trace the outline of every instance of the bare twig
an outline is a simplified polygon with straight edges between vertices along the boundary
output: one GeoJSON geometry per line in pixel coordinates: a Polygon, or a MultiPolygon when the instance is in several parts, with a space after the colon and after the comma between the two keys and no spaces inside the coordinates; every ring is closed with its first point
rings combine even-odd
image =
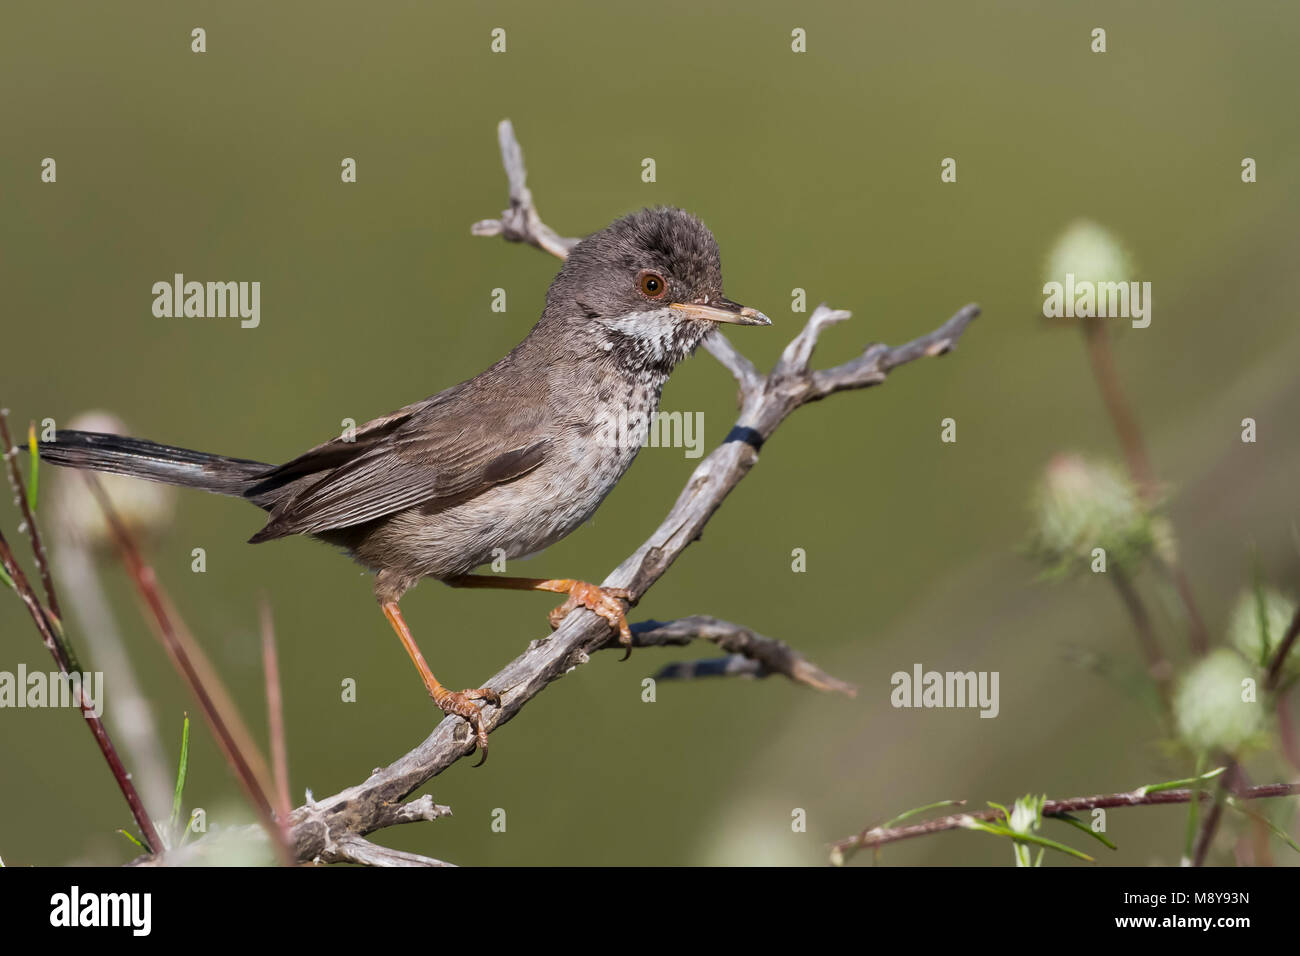
{"type": "MultiPolygon", "coordinates": [[[[1084,335],[1093,372],[1124,453],[1129,472],[1143,501],[1150,506],[1160,497],[1161,490],[1154,474],[1140,428],[1115,370],[1108,329],[1103,320],[1089,319],[1082,324],[1084,335]]],[[[1176,561],[1162,562],[1172,580],[1188,619],[1189,644],[1194,654],[1203,655],[1209,647],[1208,632],[1194,598],[1190,584],[1182,567],[1176,561]]]]}
{"type": "Polygon", "coordinates": [[[58,536],[57,529],[52,555],[56,576],[68,602],[68,609],[76,630],[97,670],[102,670],[114,692],[114,706],[106,718],[121,746],[123,756],[132,767],[132,775],[152,816],[156,819],[166,818],[170,810],[175,776],[158,735],[152,705],[141,689],[91,551],[84,542],[71,535],[58,536]]]}
{"type": "Polygon", "coordinates": [[[1109,576],[1133,620],[1139,644],[1146,662],[1147,672],[1159,689],[1163,701],[1167,708],[1170,702],[1169,685],[1173,675],[1173,671],[1161,648],[1144,603],[1128,575],[1120,569],[1113,569],[1109,576]]]}
{"type": "Polygon", "coordinates": [[[288,841],[288,821],[292,806],[289,787],[287,749],[283,716],[282,690],[274,628],[269,602],[264,598],[260,605],[260,616],[264,672],[265,677],[272,765],[275,788],[275,806],[277,822],[284,831],[286,846],[288,841]]]}
{"type": "Polygon", "coordinates": [[[1297,738],[1295,727],[1291,714],[1288,691],[1285,689],[1277,695],[1276,710],[1281,748],[1282,753],[1295,769],[1300,770],[1300,742],[1297,738]]]}
{"type": "Polygon", "coordinates": [[[1283,668],[1300,633],[1300,606],[1298,606],[1284,634],[1266,673],[1265,689],[1271,691],[1276,689],[1279,684],[1283,668]]]}
{"type": "Polygon", "coordinates": [[[526,184],[527,177],[521,148],[514,134],[512,125],[507,118],[498,125],[498,134],[503,163],[508,178],[510,206],[503,211],[501,219],[480,220],[472,225],[472,235],[488,237],[500,236],[509,241],[527,243],[563,259],[578,240],[560,236],[543,222],[535,207],[531,193],[526,184]]]}
{"type": "Polygon", "coordinates": [[[377,845],[361,837],[353,835],[347,835],[324,851],[320,857],[320,861],[328,863],[352,863],[369,866],[382,867],[452,867],[456,865],[433,858],[377,845]]]}
{"type": "MultiPolygon", "coordinates": [[[[1000,817],[1001,810],[992,808],[981,811],[953,814],[918,823],[886,828],[878,827],[865,830],[854,836],[831,844],[831,858],[839,863],[858,850],[877,847],[907,839],[955,829],[964,829],[968,820],[990,820],[1000,817]]],[[[1136,806],[1148,806],[1189,803],[1192,799],[1213,800],[1215,795],[1209,790],[1184,788],[1164,790],[1138,789],[1134,791],[1045,801],[1043,808],[1043,817],[1052,817],[1086,810],[1136,806]]],[[[1300,795],[1300,783],[1277,783],[1252,787],[1238,791],[1235,796],[1239,801],[1300,795]]]]}
{"type": "MultiPolygon", "coordinates": [[[[697,615],[669,622],[647,621],[632,625],[633,645],[637,647],[687,645],[697,639],[711,641],[730,654],[728,658],[684,664],[668,664],[655,675],[656,679],[682,679],[699,676],[742,676],[762,677],[777,674],[819,690],[855,696],[857,687],[827,674],[785,643],[762,635],[736,624],[708,616],[697,615]]],[[[616,638],[612,636],[606,647],[620,647],[616,638]]]]}
{"type": "MultiPolygon", "coordinates": [[[[950,350],[980,310],[968,304],[936,331],[899,347],[871,346],[860,358],[826,371],[810,370],[809,359],[823,328],[850,315],[824,306],[817,307],[805,328],[769,375],[761,376],[728,345],[714,342],[709,347],[737,377],[741,387],[741,413],[727,440],[699,463],[664,520],[650,538],[604,579],[604,586],[628,589],[634,602],[644,595],[700,533],[717,508],[757,462],[761,446],[793,410],[837,391],[880,384],[899,365],[950,350]]],[[[447,716],[421,744],[359,784],[293,811],[293,852],[300,861],[323,857],[330,845],[408,820],[394,811],[410,793],[475,749],[474,737],[462,719],[447,716]]],[[[547,640],[538,641],[483,684],[501,693],[501,705],[483,708],[484,728],[490,733],[512,719],[530,699],[610,642],[609,623],[592,612],[580,610],[570,614],[547,640]]],[[[501,219],[476,223],[473,233],[526,243],[563,258],[576,240],[564,239],[540,222],[526,186],[522,155],[507,120],[499,128],[503,159],[511,185],[511,207],[501,219]]]]}
{"type": "MultiPolygon", "coordinates": [[[[292,856],[282,830],[276,822],[268,794],[266,765],[232,706],[220,706],[212,670],[178,620],[152,569],[145,561],[134,539],[99,482],[89,473],[86,478],[102,509],[129,575],[155,626],[155,630],[174,665],[191,690],[221,749],[263,825],[271,836],[283,863],[292,862],[292,856]]],[[[228,703],[224,690],[220,695],[228,703]]]]}
{"type": "Polygon", "coordinates": [[[1244,791],[1238,789],[1239,768],[1235,760],[1230,760],[1225,773],[1221,776],[1213,793],[1213,805],[1203,824],[1194,848],[1192,864],[1195,868],[1203,866],[1214,837],[1221,822],[1223,808],[1229,794],[1240,797],[1244,791]]]}
{"type": "Polygon", "coordinates": [[[1130,473],[1143,499],[1149,502],[1159,495],[1159,491],[1142,434],[1114,367],[1108,329],[1102,320],[1092,319],[1082,323],[1089,356],[1098,385],[1120,441],[1130,473]]]}
{"type": "MultiPolygon", "coordinates": [[[[100,718],[96,716],[82,686],[78,683],[78,706],[120,789],[151,853],[159,852],[163,845],[154,825],[100,718]]],[[[61,672],[67,675],[73,671],[63,643],[56,635],[49,612],[42,606],[13,555],[4,536],[0,532],[0,562],[9,576],[61,672]]]]}
{"type": "Polygon", "coordinates": [[[1223,794],[1219,793],[1213,804],[1197,840],[1194,857],[1192,863],[1195,868],[1203,866],[1211,843],[1221,820],[1224,803],[1223,794]]]}
{"type": "Polygon", "coordinates": [[[737,350],[723,334],[716,330],[704,340],[704,347],[735,376],[740,387],[742,400],[745,392],[759,389],[762,384],[762,376],[750,360],[737,350]]]}

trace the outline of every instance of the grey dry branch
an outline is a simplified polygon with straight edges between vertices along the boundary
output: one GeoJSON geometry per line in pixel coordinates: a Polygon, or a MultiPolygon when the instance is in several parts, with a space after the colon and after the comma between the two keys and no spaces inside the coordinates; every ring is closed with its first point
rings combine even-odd
{"type": "MultiPolygon", "coordinates": [[[[858,688],[826,673],[783,642],[762,635],[736,624],[705,615],[696,615],[669,622],[645,621],[631,627],[634,647],[687,645],[698,639],[711,641],[730,654],[726,658],[664,665],[655,675],[655,679],[688,679],[701,676],[736,676],[765,677],[779,673],[793,681],[824,691],[842,693],[853,698],[858,688]]],[[[616,638],[612,637],[604,647],[612,649],[620,646],[616,638]]]]}
{"type": "MultiPolygon", "coordinates": [[[[1002,810],[990,808],[979,811],[953,814],[918,823],[891,827],[878,827],[865,830],[855,836],[836,841],[830,848],[832,862],[844,862],[854,852],[867,848],[877,848],[886,844],[940,832],[967,828],[967,820],[985,821],[999,818],[1002,810]]],[[[1183,788],[1162,790],[1139,788],[1134,791],[1045,801],[1041,815],[1046,818],[1087,810],[1189,803],[1193,799],[1215,801],[1216,797],[1212,790],[1183,788]]],[[[1251,800],[1300,795],[1300,783],[1277,783],[1239,789],[1231,794],[1238,800],[1251,800]]]]}
{"type": "Polygon", "coordinates": [[[452,867],[456,865],[433,858],[382,846],[354,835],[347,835],[320,856],[321,861],[327,863],[350,863],[368,866],[391,867],[452,867]]]}
{"type": "MultiPolygon", "coordinates": [[[[712,515],[758,460],[758,449],[796,408],[838,391],[879,385],[895,367],[918,359],[950,351],[980,309],[967,304],[936,331],[901,346],[871,345],[859,358],[828,370],[811,370],[808,364],[822,330],[851,314],[820,305],[772,371],[764,377],[716,331],[705,344],[736,377],[741,389],[741,412],[729,438],[698,464],[663,522],[643,544],[604,579],[603,587],[628,589],[634,605],[700,534],[712,515]]],[[[474,737],[464,720],[447,716],[421,744],[355,786],[296,809],[291,818],[293,851],[299,860],[331,859],[341,844],[388,826],[430,816],[401,814],[405,797],[475,749],[474,737]]],[[[536,694],[610,644],[609,622],[588,610],[570,613],[549,638],[532,642],[526,651],[482,684],[500,692],[501,705],[483,707],[484,726],[489,733],[510,721],[536,694]]],[[[499,126],[500,147],[510,184],[510,206],[500,219],[475,223],[473,233],[526,243],[563,259],[578,240],[563,238],[540,221],[527,186],[522,154],[508,120],[499,126]]],[[[847,691],[849,686],[827,676],[790,651],[791,678],[829,690],[847,691]]],[[[770,640],[746,631],[753,638],[733,645],[768,667],[779,662],[770,640]]]]}

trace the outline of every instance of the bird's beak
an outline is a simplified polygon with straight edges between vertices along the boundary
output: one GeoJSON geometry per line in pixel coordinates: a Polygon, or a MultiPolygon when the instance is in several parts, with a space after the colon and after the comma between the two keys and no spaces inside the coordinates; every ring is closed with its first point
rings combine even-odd
{"type": "Polygon", "coordinates": [[[671,303],[669,308],[684,313],[691,318],[720,323],[756,326],[771,326],[771,320],[764,314],[754,309],[742,306],[725,298],[718,298],[713,305],[701,303],[671,303]]]}

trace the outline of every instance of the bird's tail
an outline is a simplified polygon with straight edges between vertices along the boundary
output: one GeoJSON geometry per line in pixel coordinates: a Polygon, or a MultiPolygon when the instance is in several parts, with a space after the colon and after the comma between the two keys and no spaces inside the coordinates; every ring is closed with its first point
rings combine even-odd
{"type": "Polygon", "coordinates": [[[240,496],[262,475],[274,466],[265,463],[198,452],[112,434],[65,430],[59,430],[52,441],[39,443],[39,452],[42,459],[58,465],[141,478],[173,485],[196,488],[223,495],[240,496]]]}

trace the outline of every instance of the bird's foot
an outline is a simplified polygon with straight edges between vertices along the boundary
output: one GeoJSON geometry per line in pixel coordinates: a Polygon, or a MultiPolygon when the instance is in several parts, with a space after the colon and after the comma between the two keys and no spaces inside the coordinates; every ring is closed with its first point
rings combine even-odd
{"type": "Polygon", "coordinates": [[[488,739],[487,730],[484,726],[481,708],[475,701],[484,701],[498,707],[502,700],[497,692],[489,688],[478,688],[454,692],[443,690],[442,694],[434,696],[434,703],[446,714],[459,716],[469,724],[475,735],[477,746],[482,756],[475,766],[480,766],[486,761],[488,752],[488,739]]]}
{"type": "Polygon", "coordinates": [[[568,598],[563,604],[550,612],[549,620],[553,629],[557,628],[572,610],[581,607],[592,611],[608,621],[611,627],[618,632],[620,644],[626,649],[625,658],[631,654],[632,637],[625,613],[625,603],[631,600],[631,592],[622,588],[605,588],[582,581],[573,581],[568,590],[568,598]]]}

